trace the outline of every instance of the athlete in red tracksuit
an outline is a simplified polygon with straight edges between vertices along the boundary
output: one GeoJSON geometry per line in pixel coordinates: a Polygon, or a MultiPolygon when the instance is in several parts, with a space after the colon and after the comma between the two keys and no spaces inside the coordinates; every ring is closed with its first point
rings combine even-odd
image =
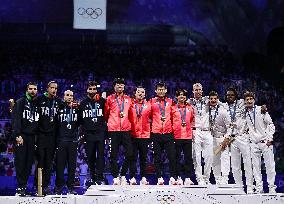
{"type": "Polygon", "coordinates": [[[177,104],[174,106],[172,106],[173,120],[173,129],[175,142],[176,154],[176,165],[177,175],[179,176],[177,180],[177,184],[183,185],[181,177],[181,167],[180,163],[182,150],[184,154],[184,158],[185,164],[184,162],[185,183],[183,184],[188,185],[193,184],[190,179],[192,167],[192,131],[191,127],[194,127],[194,110],[190,104],[186,103],[186,99],[187,91],[183,89],[178,89],[176,92],[177,104]]]}
{"type": "Polygon", "coordinates": [[[145,89],[140,86],[136,88],[135,97],[131,104],[129,116],[131,124],[131,130],[133,150],[133,159],[130,166],[130,178],[131,176],[130,184],[136,184],[136,178],[135,180],[137,158],[139,152],[140,166],[140,173],[141,179],[140,184],[147,185],[148,183],[146,177],[145,178],[146,173],[146,169],[148,146],[150,138],[150,123],[151,103],[145,100],[145,89]]]}
{"type": "Polygon", "coordinates": [[[107,97],[105,105],[105,109],[104,114],[106,118],[108,130],[108,135],[111,140],[111,149],[110,158],[111,168],[111,172],[114,178],[114,183],[112,183],[116,185],[123,184],[127,184],[127,181],[125,177],[129,166],[129,162],[132,156],[132,147],[130,131],[131,129],[131,124],[129,120],[129,110],[131,103],[131,98],[124,93],[125,81],[121,78],[116,78],[113,83],[115,93],[107,97]],[[124,146],[125,152],[125,159],[124,164],[121,173],[121,180],[118,176],[119,171],[117,161],[118,157],[119,147],[121,144],[124,146]]]}
{"type": "Polygon", "coordinates": [[[163,149],[165,149],[169,160],[170,181],[169,184],[175,184],[176,182],[174,178],[176,173],[175,170],[176,161],[175,156],[175,149],[173,133],[172,128],[172,107],[173,103],[172,99],[166,97],[167,88],[165,83],[159,82],[156,86],[155,92],[158,95],[150,100],[152,109],[151,113],[152,115],[152,121],[151,140],[153,141],[154,157],[154,161],[155,169],[158,180],[158,185],[162,185],[164,182],[161,171],[161,154],[163,149]]]}

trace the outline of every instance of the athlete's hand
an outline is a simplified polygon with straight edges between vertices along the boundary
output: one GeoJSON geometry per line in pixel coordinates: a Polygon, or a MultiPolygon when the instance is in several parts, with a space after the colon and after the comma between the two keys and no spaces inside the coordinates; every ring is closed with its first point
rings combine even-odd
{"type": "Polygon", "coordinates": [[[273,144],[273,141],[267,141],[266,145],[269,147],[269,146],[273,144]]]}
{"type": "Polygon", "coordinates": [[[267,112],[267,106],[265,104],[261,106],[261,113],[264,114],[267,112]]]}
{"type": "Polygon", "coordinates": [[[70,105],[71,107],[76,109],[77,108],[79,107],[79,103],[75,101],[71,102],[70,105]]]}
{"type": "Polygon", "coordinates": [[[17,136],[19,137],[16,137],[16,140],[17,146],[22,145],[23,145],[24,141],[22,137],[21,136],[17,136]]]}

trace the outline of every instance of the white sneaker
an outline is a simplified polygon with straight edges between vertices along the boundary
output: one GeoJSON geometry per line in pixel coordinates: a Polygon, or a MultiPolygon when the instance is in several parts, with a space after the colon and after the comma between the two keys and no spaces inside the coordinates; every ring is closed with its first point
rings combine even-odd
{"type": "Polygon", "coordinates": [[[190,178],[185,178],[184,185],[193,185],[194,184],[191,180],[190,178]]]}
{"type": "Polygon", "coordinates": [[[222,183],[222,176],[215,176],[216,185],[221,185],[222,183]]]}
{"type": "Polygon", "coordinates": [[[147,177],[142,177],[141,182],[140,180],[140,185],[149,185],[149,183],[146,178],[147,177]]]}
{"type": "Polygon", "coordinates": [[[120,185],[129,185],[129,184],[125,176],[122,176],[120,180],[120,185]]]}
{"type": "Polygon", "coordinates": [[[198,185],[206,185],[206,183],[204,179],[203,178],[199,178],[201,179],[198,179],[198,185]]]}
{"type": "Polygon", "coordinates": [[[263,187],[261,186],[256,186],[255,191],[255,193],[260,194],[264,193],[263,192],[263,187]]]}
{"type": "Polygon", "coordinates": [[[121,183],[120,184],[120,179],[121,178],[117,177],[113,179],[113,185],[120,185],[121,183]]]}
{"type": "Polygon", "coordinates": [[[183,185],[183,181],[181,177],[178,177],[176,181],[176,185],[183,185]]]}
{"type": "Polygon", "coordinates": [[[254,192],[253,187],[251,186],[247,186],[247,194],[253,194],[254,192]]]}
{"type": "Polygon", "coordinates": [[[274,187],[269,187],[269,193],[272,194],[276,194],[276,188],[274,187]]]}
{"type": "Polygon", "coordinates": [[[157,185],[164,185],[164,179],[161,177],[159,178],[158,179],[157,185]]]}
{"type": "Polygon", "coordinates": [[[135,177],[131,178],[129,182],[130,182],[130,185],[137,185],[137,183],[135,177]]]}
{"type": "Polygon", "coordinates": [[[177,185],[177,183],[175,179],[176,178],[170,177],[169,184],[170,185],[177,185]]]}
{"type": "Polygon", "coordinates": [[[205,184],[203,185],[209,185],[210,183],[209,178],[206,176],[204,176],[203,179],[205,184]]]}
{"type": "Polygon", "coordinates": [[[222,176],[220,182],[221,185],[225,185],[228,184],[228,176],[222,176]]]}

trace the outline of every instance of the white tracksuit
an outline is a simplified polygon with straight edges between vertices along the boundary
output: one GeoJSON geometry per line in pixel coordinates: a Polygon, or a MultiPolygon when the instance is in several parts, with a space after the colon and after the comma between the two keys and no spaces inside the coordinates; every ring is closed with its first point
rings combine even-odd
{"type": "Polygon", "coordinates": [[[246,180],[246,184],[248,188],[252,188],[253,184],[252,166],[250,148],[248,135],[245,131],[247,126],[246,125],[246,121],[243,116],[245,109],[244,101],[245,100],[241,99],[236,101],[232,104],[224,103],[223,105],[230,115],[231,122],[234,126],[232,129],[232,135],[235,135],[235,141],[231,145],[231,165],[234,178],[236,184],[243,185],[242,177],[241,164],[241,155],[243,159],[246,180]]]}
{"type": "MultiPolygon", "coordinates": [[[[225,137],[229,137],[229,134],[230,136],[232,131],[231,128],[230,123],[231,123],[230,119],[230,115],[228,113],[223,107],[218,105],[218,106],[214,107],[210,107],[211,111],[212,134],[213,136],[213,148],[214,150],[219,147],[222,142],[224,141],[225,137]]],[[[228,177],[230,170],[230,162],[229,147],[226,147],[226,149],[217,155],[214,155],[213,160],[213,172],[215,177],[216,183],[217,184],[227,184],[228,182],[228,177]]]]}
{"type": "Polygon", "coordinates": [[[204,97],[199,101],[195,99],[190,99],[189,102],[193,107],[195,112],[195,124],[196,130],[193,131],[193,150],[194,148],[193,156],[193,158],[195,154],[195,158],[193,160],[195,164],[195,171],[198,183],[209,183],[209,179],[211,171],[213,159],[213,139],[210,131],[209,122],[209,111],[207,103],[208,103],[208,97],[204,97]],[[204,176],[202,175],[201,156],[202,155],[205,163],[204,168],[204,176]]]}
{"type": "Polygon", "coordinates": [[[275,178],[276,174],[275,169],[275,164],[273,150],[273,145],[268,146],[266,145],[267,141],[273,141],[273,135],[275,132],[275,127],[269,114],[267,113],[261,115],[261,106],[255,106],[250,110],[248,110],[245,114],[246,121],[249,129],[249,135],[251,151],[252,163],[254,176],[256,183],[256,190],[258,191],[262,190],[263,186],[261,170],[261,154],[263,157],[266,169],[267,179],[270,189],[276,189],[275,182],[275,178]]]}

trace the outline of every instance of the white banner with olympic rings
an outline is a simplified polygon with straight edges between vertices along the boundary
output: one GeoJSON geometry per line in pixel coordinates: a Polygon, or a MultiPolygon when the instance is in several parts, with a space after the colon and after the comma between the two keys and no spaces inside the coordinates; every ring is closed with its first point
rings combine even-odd
{"type": "Polygon", "coordinates": [[[73,28],[78,29],[91,29],[106,30],[106,7],[107,3],[106,0],[74,0],[74,15],[73,28]]]}

